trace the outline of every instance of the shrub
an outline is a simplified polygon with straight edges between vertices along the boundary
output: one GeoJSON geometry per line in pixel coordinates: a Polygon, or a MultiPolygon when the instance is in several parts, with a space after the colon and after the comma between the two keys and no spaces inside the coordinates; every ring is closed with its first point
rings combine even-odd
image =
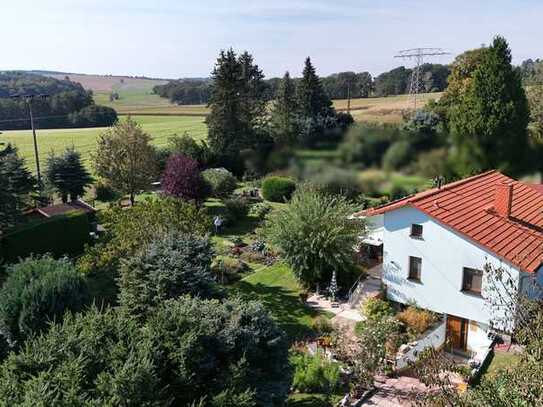
{"type": "Polygon", "coordinates": [[[237,180],[232,173],[227,170],[223,168],[211,168],[213,169],[208,169],[202,172],[202,176],[205,182],[207,183],[211,196],[221,198],[229,196],[236,189],[237,185],[237,180]]]}
{"type": "Polygon", "coordinates": [[[394,143],[390,146],[383,157],[383,166],[385,170],[390,171],[397,170],[402,168],[408,164],[413,157],[412,149],[408,141],[402,140],[394,143]]]}
{"type": "Polygon", "coordinates": [[[106,183],[102,181],[98,181],[95,185],[95,197],[98,201],[107,202],[111,201],[117,198],[117,195],[113,188],[106,183]]]}
{"type": "Polygon", "coordinates": [[[161,184],[166,195],[173,196],[188,201],[201,201],[206,195],[207,189],[200,172],[198,162],[188,157],[180,155],[173,155],[168,159],[165,170],[162,176],[161,184]]]}
{"type": "Polygon", "coordinates": [[[50,321],[60,320],[67,310],[75,312],[80,311],[88,301],[88,292],[85,279],[77,272],[72,264],[66,259],[55,260],[47,255],[43,257],[31,257],[7,267],[8,276],[0,292],[0,335],[12,346],[19,345],[32,334],[37,334],[46,329],[50,321]]]}
{"type": "Polygon", "coordinates": [[[316,318],[313,322],[313,329],[319,334],[328,334],[332,332],[333,332],[334,328],[329,319],[321,315],[316,318]]]}
{"type": "Polygon", "coordinates": [[[425,152],[419,154],[416,162],[414,165],[414,170],[421,175],[428,178],[433,178],[439,176],[443,176],[449,179],[454,173],[449,157],[450,155],[446,148],[442,148],[440,149],[436,149],[425,152]]]}
{"type": "Polygon", "coordinates": [[[173,154],[179,154],[190,158],[198,162],[201,166],[207,164],[211,159],[212,154],[208,146],[204,141],[200,142],[197,141],[186,132],[181,136],[175,135],[169,138],[167,149],[173,154]]]}
{"type": "Polygon", "coordinates": [[[390,316],[393,314],[393,310],[389,302],[385,300],[377,298],[368,297],[362,305],[362,314],[369,320],[380,320],[390,316]]]}
{"type": "Polygon", "coordinates": [[[354,258],[352,250],[363,230],[362,221],[349,218],[355,210],[353,205],[347,201],[344,197],[324,195],[312,190],[304,188],[297,191],[288,205],[272,214],[267,219],[264,231],[271,243],[281,250],[286,261],[293,269],[295,275],[302,283],[308,286],[318,282],[330,282],[332,270],[337,270],[338,285],[345,287],[351,282],[346,280],[352,278],[348,273],[354,269],[354,258]]]}
{"type": "Polygon", "coordinates": [[[242,278],[242,275],[250,271],[250,267],[243,261],[239,259],[231,257],[225,256],[221,256],[215,260],[212,266],[212,271],[217,277],[218,281],[224,284],[227,283],[231,283],[238,280],[242,278]]]}
{"type": "Polygon", "coordinates": [[[298,353],[293,355],[290,359],[294,369],[294,375],[292,385],[292,389],[306,393],[332,393],[339,388],[340,382],[340,365],[336,362],[329,361],[319,352],[314,355],[310,355],[306,353],[298,353]]]}
{"type": "Polygon", "coordinates": [[[408,330],[416,334],[421,334],[425,332],[436,320],[435,315],[429,311],[418,308],[414,306],[409,306],[403,311],[397,314],[396,318],[401,322],[405,324],[408,330]]]}
{"type": "Polygon", "coordinates": [[[80,211],[74,211],[66,214],[57,216],[25,225],[5,235],[0,241],[0,258],[7,262],[12,262],[28,256],[32,254],[41,254],[50,253],[57,257],[65,255],[73,255],[81,253],[90,239],[90,227],[87,214],[80,211]]]}
{"type": "Polygon", "coordinates": [[[250,206],[249,212],[249,216],[262,220],[266,217],[267,214],[271,212],[272,208],[271,205],[265,202],[260,202],[250,206]]]}
{"type": "Polygon", "coordinates": [[[225,205],[229,222],[234,222],[243,218],[246,217],[249,211],[249,204],[246,198],[238,197],[234,197],[224,201],[224,205],[225,205]]]}
{"type": "Polygon", "coordinates": [[[123,261],[121,265],[118,282],[120,291],[119,302],[125,311],[135,315],[147,315],[164,301],[186,295],[208,298],[212,297],[216,294],[211,267],[213,252],[209,239],[183,233],[172,232],[153,241],[145,251],[123,261]]]}
{"type": "Polygon", "coordinates": [[[387,181],[387,177],[382,171],[376,170],[368,170],[361,173],[360,178],[360,184],[362,193],[369,196],[374,197],[380,197],[385,194],[383,193],[384,185],[387,181]]]}
{"type": "Polygon", "coordinates": [[[349,199],[353,199],[360,195],[361,193],[360,183],[358,175],[356,171],[348,170],[335,167],[325,167],[324,169],[313,176],[310,180],[313,184],[315,184],[318,190],[324,193],[335,195],[342,195],[349,199]]]}
{"type": "Polygon", "coordinates": [[[272,176],[265,179],[262,184],[262,193],[264,198],[269,201],[274,202],[284,202],[290,200],[291,197],[296,188],[296,183],[292,179],[284,177],[272,176]]]}
{"type": "Polygon", "coordinates": [[[62,324],[55,324],[48,333],[30,340],[21,352],[11,354],[0,366],[0,399],[5,406],[37,405],[44,406],[70,405],[98,405],[163,406],[167,405],[184,406],[196,405],[227,406],[282,405],[288,390],[284,373],[287,367],[287,346],[281,331],[263,306],[255,302],[237,300],[209,301],[185,297],[162,304],[147,321],[139,321],[113,309],[101,311],[95,308],[81,314],[67,316],[62,324]]]}
{"type": "Polygon", "coordinates": [[[343,142],[339,145],[338,149],[341,160],[345,164],[352,164],[359,163],[366,167],[380,166],[383,156],[393,141],[397,139],[399,135],[398,130],[391,126],[383,126],[363,124],[358,124],[351,126],[343,142]]]}

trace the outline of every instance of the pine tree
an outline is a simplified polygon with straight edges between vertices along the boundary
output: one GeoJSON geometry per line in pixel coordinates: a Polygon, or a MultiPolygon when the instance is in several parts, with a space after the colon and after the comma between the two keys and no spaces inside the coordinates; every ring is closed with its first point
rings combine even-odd
{"type": "Polygon", "coordinates": [[[271,116],[271,123],[272,131],[275,142],[279,147],[293,145],[296,141],[298,131],[297,120],[297,112],[296,91],[294,83],[290,77],[289,72],[286,72],[279,85],[271,116]]]}
{"type": "Polygon", "coordinates": [[[36,183],[35,179],[27,169],[23,158],[19,157],[17,148],[8,145],[4,150],[0,151],[0,232],[15,226],[22,216],[22,211],[30,205],[30,193],[34,191],[36,183]]]}
{"type": "Polygon", "coordinates": [[[482,53],[481,62],[473,72],[471,80],[466,82],[464,88],[460,90],[460,96],[452,101],[449,111],[450,126],[459,172],[466,173],[496,168],[513,175],[517,175],[527,170],[526,166],[529,161],[525,159],[529,154],[529,142],[527,130],[529,119],[528,104],[519,73],[511,64],[511,52],[505,39],[499,36],[494,39],[492,46],[482,53]]]}
{"type": "Polygon", "coordinates": [[[333,114],[332,101],[324,91],[319,77],[318,77],[309,57],[307,57],[305,61],[305,65],[302,78],[298,84],[297,91],[297,101],[300,114],[306,117],[315,118],[319,116],[325,117],[333,114]]]}
{"type": "Polygon", "coordinates": [[[61,197],[63,202],[67,202],[68,198],[75,200],[84,194],[85,188],[91,184],[93,179],[83,165],[81,159],[81,155],[72,147],[68,147],[62,155],[58,156],[51,154],[47,161],[46,177],[47,181],[61,197]]]}
{"type": "Polygon", "coordinates": [[[214,153],[222,157],[227,157],[231,161],[238,159],[240,150],[251,147],[254,145],[259,124],[265,114],[266,105],[264,99],[265,86],[263,80],[264,76],[249,53],[245,52],[238,57],[233,49],[226,51],[221,51],[212,74],[213,83],[209,102],[210,114],[207,119],[209,146],[214,153]]]}

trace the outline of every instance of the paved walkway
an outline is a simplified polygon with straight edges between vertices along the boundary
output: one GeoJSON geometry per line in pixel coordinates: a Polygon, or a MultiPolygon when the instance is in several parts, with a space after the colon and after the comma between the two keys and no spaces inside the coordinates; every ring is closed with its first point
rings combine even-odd
{"type": "Polygon", "coordinates": [[[411,401],[414,393],[423,393],[427,391],[427,389],[425,385],[415,378],[405,376],[401,376],[396,378],[389,378],[385,376],[380,376],[376,378],[376,393],[362,404],[362,406],[395,407],[409,407],[413,405],[411,401]]]}

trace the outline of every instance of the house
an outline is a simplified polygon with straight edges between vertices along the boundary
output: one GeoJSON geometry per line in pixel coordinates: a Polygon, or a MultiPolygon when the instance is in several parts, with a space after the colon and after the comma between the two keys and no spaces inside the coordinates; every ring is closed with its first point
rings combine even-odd
{"type": "Polygon", "coordinates": [[[353,216],[367,218],[369,233],[362,242],[362,247],[377,259],[382,255],[382,280],[388,299],[401,304],[415,303],[419,306],[446,316],[447,338],[454,351],[470,353],[488,345],[490,331],[510,332],[515,321],[506,315],[501,315],[507,322],[499,326],[494,323],[497,310],[490,306],[491,296],[499,293],[490,289],[487,275],[483,271],[488,264],[496,268],[506,268],[512,277],[514,290],[528,291],[533,286],[534,278],[543,285],[543,189],[539,186],[522,183],[495,171],[490,171],[404,198],[379,207],[359,212],[353,216]]]}

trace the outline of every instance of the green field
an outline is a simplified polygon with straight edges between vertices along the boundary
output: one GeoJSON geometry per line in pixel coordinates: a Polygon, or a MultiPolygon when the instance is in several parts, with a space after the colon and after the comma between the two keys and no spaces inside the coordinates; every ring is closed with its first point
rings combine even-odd
{"type": "MultiPolygon", "coordinates": [[[[58,152],[69,146],[73,146],[81,153],[85,163],[90,166],[89,157],[91,152],[95,151],[97,138],[106,128],[80,128],[76,129],[62,129],[38,130],[37,134],[40,157],[40,165],[44,166],[48,155],[50,151],[58,152]]],[[[174,134],[182,134],[186,131],[194,138],[201,140],[206,137],[207,129],[203,117],[165,116],[132,116],[153,139],[153,145],[162,146],[166,144],[168,137],[174,134]]],[[[19,148],[19,152],[26,159],[27,165],[35,172],[35,165],[32,135],[31,131],[5,131],[0,134],[0,142],[11,143],[19,148]]]]}

